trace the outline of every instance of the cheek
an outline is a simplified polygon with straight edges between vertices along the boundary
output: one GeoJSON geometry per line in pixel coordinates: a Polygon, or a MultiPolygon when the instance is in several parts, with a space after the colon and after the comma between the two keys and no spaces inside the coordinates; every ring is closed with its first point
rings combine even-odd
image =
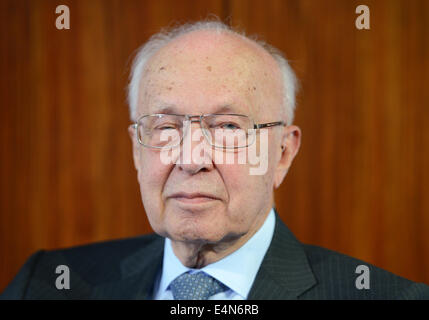
{"type": "Polygon", "coordinates": [[[160,182],[159,180],[164,174],[165,176],[166,166],[161,163],[158,152],[149,150],[142,153],[139,159],[139,174],[138,172],[139,183],[145,187],[147,186],[151,187],[155,187],[160,182]]]}
{"type": "Polygon", "coordinates": [[[158,211],[162,205],[162,201],[161,197],[163,185],[168,177],[169,170],[169,166],[162,164],[159,157],[159,153],[151,151],[147,151],[142,154],[139,160],[138,180],[139,182],[142,200],[147,213],[149,215],[153,212],[158,211]]]}
{"type": "Polygon", "coordinates": [[[250,175],[250,168],[256,166],[231,164],[229,165],[225,164],[217,166],[223,178],[229,197],[229,206],[228,211],[229,219],[236,227],[246,229],[254,220],[256,215],[270,205],[272,198],[272,183],[273,177],[270,168],[265,175],[250,175]]]}
{"type": "Polygon", "coordinates": [[[229,164],[231,165],[224,164],[218,168],[223,178],[229,197],[229,211],[233,216],[237,212],[241,215],[246,215],[248,211],[253,211],[257,203],[261,201],[261,197],[267,197],[263,194],[266,187],[265,177],[263,176],[250,175],[249,171],[250,167],[246,165],[229,164]]]}
{"type": "MultiPolygon", "coordinates": [[[[253,164],[248,163],[244,164],[239,164],[236,156],[234,164],[217,164],[217,167],[223,179],[231,199],[232,200],[236,198],[243,202],[251,199],[250,197],[255,195],[266,194],[272,187],[271,181],[273,180],[273,169],[275,162],[273,158],[269,155],[265,157],[265,160],[262,160],[262,156],[258,152],[256,160],[252,158],[253,164]],[[265,168],[268,170],[257,170],[255,169],[265,168]],[[262,172],[262,175],[257,173],[262,172]]],[[[248,159],[252,155],[247,155],[248,159]]]]}
{"type": "Polygon", "coordinates": [[[246,165],[230,164],[222,164],[216,166],[222,178],[225,185],[227,191],[231,201],[235,195],[239,195],[243,192],[241,191],[246,189],[246,185],[248,185],[249,181],[248,169],[246,165]]]}

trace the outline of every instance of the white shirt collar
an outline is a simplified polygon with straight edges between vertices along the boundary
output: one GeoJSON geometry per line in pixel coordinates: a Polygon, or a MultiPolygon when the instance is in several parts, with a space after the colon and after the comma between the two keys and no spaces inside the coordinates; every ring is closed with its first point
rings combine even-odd
{"type": "Polygon", "coordinates": [[[214,263],[208,265],[201,269],[192,269],[183,265],[175,255],[172,248],[170,239],[166,238],[164,248],[163,267],[158,289],[158,292],[165,292],[173,280],[180,275],[188,271],[195,272],[203,271],[215,278],[223,283],[236,293],[246,300],[257,273],[270,244],[274,233],[275,221],[275,214],[272,208],[264,223],[261,227],[244,245],[234,252],[220,260],[214,263]]]}

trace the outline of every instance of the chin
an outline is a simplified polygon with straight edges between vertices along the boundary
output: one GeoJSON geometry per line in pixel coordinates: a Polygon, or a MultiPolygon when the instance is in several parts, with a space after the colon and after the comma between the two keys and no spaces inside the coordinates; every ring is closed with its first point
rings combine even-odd
{"type": "Polygon", "coordinates": [[[200,243],[216,243],[221,241],[225,236],[225,231],[217,227],[216,230],[213,230],[213,225],[208,228],[206,228],[197,224],[188,224],[181,227],[177,226],[170,231],[172,232],[167,232],[172,240],[178,241],[200,243]]]}

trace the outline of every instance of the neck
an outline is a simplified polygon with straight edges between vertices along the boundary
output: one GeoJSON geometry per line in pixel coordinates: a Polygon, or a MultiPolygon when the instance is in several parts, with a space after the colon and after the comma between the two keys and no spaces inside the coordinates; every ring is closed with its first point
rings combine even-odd
{"type": "Polygon", "coordinates": [[[248,232],[242,235],[228,238],[216,243],[209,243],[205,241],[185,242],[171,240],[173,251],[176,256],[181,262],[185,266],[189,268],[199,269],[218,261],[237,250],[241,247],[258,231],[265,221],[270,211],[269,209],[266,214],[260,215],[259,219],[257,219],[248,232]]]}

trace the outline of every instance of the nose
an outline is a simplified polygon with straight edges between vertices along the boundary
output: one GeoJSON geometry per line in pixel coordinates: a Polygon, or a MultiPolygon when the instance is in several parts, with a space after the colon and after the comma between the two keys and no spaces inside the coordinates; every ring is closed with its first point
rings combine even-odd
{"type": "Polygon", "coordinates": [[[180,147],[180,156],[177,163],[178,168],[192,175],[193,175],[199,172],[206,172],[213,169],[212,149],[202,131],[199,120],[189,120],[184,129],[182,143],[180,147]]]}

